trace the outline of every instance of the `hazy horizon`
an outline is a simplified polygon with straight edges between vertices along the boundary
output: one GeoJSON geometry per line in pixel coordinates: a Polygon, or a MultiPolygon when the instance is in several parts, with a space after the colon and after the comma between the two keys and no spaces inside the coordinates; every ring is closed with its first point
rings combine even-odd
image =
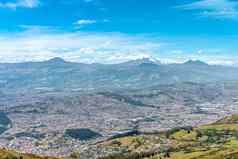
{"type": "Polygon", "coordinates": [[[219,66],[224,66],[237,67],[238,65],[226,63],[211,63],[204,61],[196,59],[187,59],[183,61],[175,61],[171,60],[171,61],[166,59],[162,59],[151,57],[141,57],[133,59],[129,59],[124,61],[116,61],[108,63],[98,62],[83,62],[71,60],[68,60],[64,58],[56,56],[51,58],[39,60],[28,60],[24,61],[24,60],[16,62],[0,62],[0,64],[13,64],[30,63],[42,63],[57,60],[61,60],[64,62],[68,63],[83,64],[89,64],[87,65],[94,64],[111,65],[123,64],[125,63],[137,61],[139,62],[140,61],[145,63],[150,62],[158,65],[162,65],[179,64],[184,64],[188,62],[194,62],[194,63],[198,62],[210,65],[219,66]]]}

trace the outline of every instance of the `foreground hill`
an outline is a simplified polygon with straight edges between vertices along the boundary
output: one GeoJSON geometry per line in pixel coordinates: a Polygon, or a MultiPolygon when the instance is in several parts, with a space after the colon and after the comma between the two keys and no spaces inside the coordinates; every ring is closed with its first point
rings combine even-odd
{"type": "MultiPolygon", "coordinates": [[[[238,115],[233,115],[233,116],[225,118],[214,123],[193,128],[191,127],[176,128],[169,131],[156,133],[152,134],[148,134],[138,133],[138,135],[130,136],[123,137],[109,140],[98,144],[97,149],[104,153],[98,158],[103,159],[166,159],[223,159],[238,159],[238,115]]],[[[93,156],[86,156],[89,158],[93,158],[93,156]]]]}
{"type": "Polygon", "coordinates": [[[0,149],[0,159],[58,159],[60,158],[52,157],[42,157],[30,154],[26,154],[20,153],[13,151],[6,150],[4,149],[0,149]]]}

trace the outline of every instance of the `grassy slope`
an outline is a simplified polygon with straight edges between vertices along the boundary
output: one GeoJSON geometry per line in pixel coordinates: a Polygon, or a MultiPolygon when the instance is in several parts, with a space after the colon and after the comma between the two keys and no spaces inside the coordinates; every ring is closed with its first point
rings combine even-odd
{"type": "Polygon", "coordinates": [[[152,135],[147,135],[133,136],[116,139],[102,143],[101,146],[110,150],[113,154],[101,158],[106,159],[138,159],[142,158],[153,159],[162,159],[166,158],[173,159],[238,159],[238,115],[233,115],[233,116],[225,118],[215,123],[201,126],[194,128],[184,128],[176,129],[166,132],[161,132],[160,134],[152,135]]]}
{"type": "Polygon", "coordinates": [[[13,151],[6,150],[4,149],[0,149],[0,159],[57,159],[59,158],[47,157],[42,157],[30,154],[23,154],[13,151]]]}

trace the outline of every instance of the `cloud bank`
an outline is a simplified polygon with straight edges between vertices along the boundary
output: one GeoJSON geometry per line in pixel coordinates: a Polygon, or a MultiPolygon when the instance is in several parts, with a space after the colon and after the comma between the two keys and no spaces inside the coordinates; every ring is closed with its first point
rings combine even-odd
{"type": "Polygon", "coordinates": [[[229,19],[238,20],[238,3],[237,1],[227,0],[202,0],[194,2],[176,7],[178,8],[186,10],[195,10],[199,12],[199,16],[206,17],[210,17],[220,19],[229,19]]]}
{"type": "Polygon", "coordinates": [[[164,41],[155,37],[147,35],[134,35],[118,33],[104,33],[82,32],[65,32],[49,26],[34,26],[20,25],[19,27],[25,31],[16,33],[0,34],[0,63],[10,63],[30,61],[44,61],[56,57],[61,57],[68,61],[87,63],[104,63],[108,64],[125,62],[131,60],[146,58],[154,58],[161,61],[163,63],[181,63],[191,59],[196,60],[201,60],[211,64],[238,65],[238,56],[227,56],[227,53],[221,54],[219,50],[210,50],[206,48],[198,48],[197,50],[187,51],[178,49],[181,44],[176,44],[176,41],[172,43],[171,42],[164,41]]]}
{"type": "Polygon", "coordinates": [[[40,1],[38,0],[19,0],[15,1],[11,1],[2,3],[4,2],[0,2],[0,8],[5,8],[14,9],[14,10],[18,8],[34,8],[39,6],[40,5],[40,1]]]}
{"type": "MultiPolygon", "coordinates": [[[[104,63],[116,63],[141,58],[148,57],[152,56],[153,52],[154,52],[160,48],[160,44],[161,43],[147,40],[143,37],[135,36],[132,37],[124,34],[114,33],[93,33],[71,32],[43,32],[36,29],[30,29],[22,33],[0,35],[0,62],[12,62],[35,61],[41,61],[50,59],[56,57],[61,57],[69,61],[89,63],[95,63],[93,62],[104,63]]],[[[36,26],[32,27],[35,28],[36,26]]]]}

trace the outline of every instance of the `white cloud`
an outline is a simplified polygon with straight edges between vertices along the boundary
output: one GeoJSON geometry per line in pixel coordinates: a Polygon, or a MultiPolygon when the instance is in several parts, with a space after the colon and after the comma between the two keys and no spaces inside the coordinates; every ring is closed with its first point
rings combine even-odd
{"type": "Polygon", "coordinates": [[[111,21],[108,19],[99,20],[87,19],[81,19],[79,20],[75,23],[74,23],[76,26],[76,28],[80,28],[87,25],[90,25],[98,23],[107,23],[111,21]]]}
{"type": "Polygon", "coordinates": [[[98,23],[97,22],[96,20],[82,19],[80,20],[79,20],[75,23],[78,25],[86,25],[98,23]]]}
{"type": "Polygon", "coordinates": [[[39,6],[40,5],[40,1],[38,0],[19,0],[15,1],[11,1],[2,3],[4,2],[0,2],[0,8],[7,8],[11,9],[24,8],[34,8],[39,6]]]}
{"type": "Polygon", "coordinates": [[[195,10],[199,11],[199,14],[200,16],[209,17],[220,19],[238,19],[238,3],[237,1],[225,0],[202,0],[188,4],[182,5],[176,7],[178,8],[186,10],[195,10]]]}
{"type": "Polygon", "coordinates": [[[19,28],[25,31],[25,33],[29,32],[30,33],[35,32],[33,33],[39,32],[37,33],[46,32],[56,32],[60,30],[60,28],[51,26],[47,26],[33,25],[18,25],[19,28]]]}
{"type": "Polygon", "coordinates": [[[196,52],[199,54],[203,54],[204,52],[205,51],[201,49],[196,52]]]}

